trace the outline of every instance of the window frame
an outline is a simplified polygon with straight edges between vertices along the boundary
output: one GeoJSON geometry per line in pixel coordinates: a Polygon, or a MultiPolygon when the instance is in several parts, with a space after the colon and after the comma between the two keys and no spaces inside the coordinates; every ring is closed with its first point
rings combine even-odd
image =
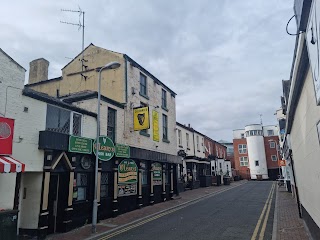
{"type": "Polygon", "coordinates": [[[247,152],[247,145],[245,144],[238,144],[238,150],[239,154],[246,154],[247,152]]]}
{"type": "Polygon", "coordinates": [[[249,161],[247,156],[241,156],[243,157],[239,157],[240,167],[248,167],[249,165],[249,161]],[[246,159],[246,161],[243,160],[246,159]]]}
{"type": "Polygon", "coordinates": [[[163,140],[168,140],[166,141],[170,140],[168,138],[168,119],[167,115],[163,114],[162,115],[162,134],[163,132],[162,136],[163,140]]]}
{"type": "Polygon", "coordinates": [[[147,83],[147,76],[140,72],[140,93],[141,95],[146,97],[148,96],[147,83]],[[144,85],[142,79],[146,80],[144,81],[144,85]],[[142,91],[143,90],[145,91],[142,91]]]}
{"type": "Polygon", "coordinates": [[[271,155],[271,160],[274,162],[278,161],[278,159],[277,155],[271,155]],[[275,161],[274,159],[275,156],[275,161]]]}
{"type": "Polygon", "coordinates": [[[189,147],[189,133],[186,133],[186,145],[188,149],[189,147]]]}
{"type": "Polygon", "coordinates": [[[163,89],[162,88],[161,101],[162,107],[163,109],[167,109],[167,91],[163,89]]]}
{"type": "Polygon", "coordinates": [[[178,145],[181,146],[182,146],[182,132],[179,128],[178,130],[178,145]]]}
{"type": "Polygon", "coordinates": [[[110,197],[109,194],[109,172],[101,172],[100,188],[100,198],[106,198],[110,197]],[[102,190],[101,192],[102,186],[106,186],[106,195],[102,195],[102,190]],[[107,182],[105,183],[102,182],[103,174],[106,174],[107,176],[107,182]]]}
{"type": "Polygon", "coordinates": [[[79,172],[77,173],[76,174],[76,186],[74,188],[74,193],[76,190],[77,194],[77,197],[72,199],[74,200],[73,201],[79,202],[83,201],[87,201],[88,199],[87,200],[88,194],[88,186],[89,188],[88,179],[89,177],[87,173],[83,172],[79,172]],[[81,178],[82,177],[78,178],[78,174],[79,176],[83,175],[86,176],[86,185],[82,185],[81,182],[81,178]],[[79,199],[79,188],[84,189],[84,199],[79,199]],[[80,182],[79,180],[80,178],[80,182]]]}
{"type": "Polygon", "coordinates": [[[258,167],[259,165],[259,160],[255,160],[255,166],[258,167]]]}
{"type": "Polygon", "coordinates": [[[269,143],[269,147],[272,148],[276,148],[276,146],[275,141],[270,141],[269,143]],[[272,145],[273,145],[273,146],[272,147],[272,145]]]}
{"type": "Polygon", "coordinates": [[[117,110],[113,108],[109,107],[108,106],[107,125],[107,135],[115,144],[116,140],[116,136],[117,122],[117,110]],[[114,118],[113,135],[111,138],[109,135],[109,127],[110,129],[109,122],[109,113],[112,112],[114,113],[114,118]]]}
{"type": "Polygon", "coordinates": [[[274,136],[274,130],[270,129],[268,130],[267,131],[267,136],[274,136]],[[270,135],[270,133],[271,133],[271,134],[270,135]]]}
{"type": "Polygon", "coordinates": [[[197,151],[200,151],[199,141],[199,137],[197,134],[196,139],[197,151]]]}

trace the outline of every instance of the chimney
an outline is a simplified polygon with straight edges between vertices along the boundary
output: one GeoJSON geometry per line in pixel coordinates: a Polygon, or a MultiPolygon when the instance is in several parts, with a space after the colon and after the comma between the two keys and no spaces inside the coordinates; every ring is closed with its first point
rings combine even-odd
{"type": "Polygon", "coordinates": [[[29,76],[29,80],[28,83],[30,84],[39,82],[43,80],[47,80],[48,78],[48,73],[49,61],[43,58],[39,58],[30,62],[29,76]]]}

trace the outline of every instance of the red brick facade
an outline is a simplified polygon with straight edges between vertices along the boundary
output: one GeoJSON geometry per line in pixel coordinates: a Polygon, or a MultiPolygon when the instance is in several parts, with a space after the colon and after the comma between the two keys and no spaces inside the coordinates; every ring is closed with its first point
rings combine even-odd
{"type": "MultiPolygon", "coordinates": [[[[272,157],[271,156],[273,155],[278,157],[277,153],[277,149],[276,147],[279,143],[279,138],[276,136],[271,136],[267,137],[264,137],[264,142],[266,154],[267,165],[268,169],[273,169],[278,168],[278,161],[272,161],[272,157]],[[276,142],[275,146],[274,148],[270,148],[270,142],[276,142]]],[[[280,159],[280,154],[279,157],[280,159]]]]}
{"type": "Polygon", "coordinates": [[[238,174],[244,179],[250,179],[250,169],[246,166],[240,166],[240,157],[244,157],[247,156],[249,162],[248,151],[245,152],[247,153],[240,154],[239,151],[239,144],[243,144],[247,145],[246,139],[244,138],[242,139],[233,139],[234,153],[234,161],[235,169],[237,170],[237,174],[238,174]]]}
{"type": "Polygon", "coordinates": [[[212,155],[218,158],[221,158],[226,159],[227,157],[227,147],[207,137],[205,137],[204,141],[206,149],[205,154],[205,156],[207,159],[210,154],[209,151],[210,149],[211,155],[212,155]]]}

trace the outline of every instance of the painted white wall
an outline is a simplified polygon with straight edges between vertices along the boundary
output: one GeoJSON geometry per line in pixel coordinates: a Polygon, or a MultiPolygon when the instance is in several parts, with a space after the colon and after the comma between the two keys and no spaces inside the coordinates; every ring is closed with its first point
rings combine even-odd
{"type": "Polygon", "coordinates": [[[14,201],[15,190],[16,182],[16,173],[0,173],[0,209],[11,210],[13,209],[14,201]]]}
{"type": "Polygon", "coordinates": [[[42,179],[43,173],[22,173],[22,181],[20,189],[20,210],[18,220],[18,225],[20,228],[31,229],[38,229],[38,223],[40,211],[41,196],[42,184],[42,179]],[[26,189],[26,195],[24,199],[23,192],[25,187],[26,189]]]}
{"type": "Polygon", "coordinates": [[[224,161],[224,167],[223,172],[225,176],[228,172],[228,176],[231,177],[232,177],[231,162],[229,161],[224,161]]]}
{"type": "Polygon", "coordinates": [[[193,136],[193,132],[185,128],[178,125],[176,127],[177,131],[176,129],[177,148],[177,151],[182,150],[184,150],[187,155],[190,156],[194,156],[194,147],[193,136]],[[182,141],[182,147],[179,146],[178,139],[178,134],[179,130],[181,131],[182,141]],[[186,134],[188,133],[189,135],[189,147],[187,147],[187,139],[186,134]]]}
{"type": "MultiPolygon", "coordinates": [[[[248,136],[246,137],[247,145],[248,156],[249,160],[249,164],[251,179],[257,179],[257,175],[262,175],[263,180],[264,179],[268,179],[268,173],[266,157],[265,155],[264,138],[263,136],[248,136]],[[255,166],[255,161],[259,160],[259,166],[255,166]]],[[[249,125],[245,127],[245,131],[256,130],[262,130],[262,126],[259,124],[255,124],[253,125],[249,125]]]]}
{"type": "Polygon", "coordinates": [[[241,134],[245,134],[245,129],[235,129],[237,130],[233,130],[233,139],[241,139],[241,134]]]}
{"type": "Polygon", "coordinates": [[[320,119],[320,108],[316,104],[316,100],[311,70],[309,68],[305,81],[297,107],[290,136],[290,140],[293,153],[293,157],[295,165],[296,184],[298,186],[301,203],[308,212],[318,226],[320,226],[320,190],[319,186],[320,176],[320,160],[319,162],[320,151],[319,140],[317,128],[317,124],[320,119]]]}

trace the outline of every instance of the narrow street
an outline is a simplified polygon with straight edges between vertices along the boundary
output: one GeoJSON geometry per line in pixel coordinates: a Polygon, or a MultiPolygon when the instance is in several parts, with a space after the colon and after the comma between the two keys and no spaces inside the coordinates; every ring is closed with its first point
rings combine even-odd
{"type": "Polygon", "coordinates": [[[122,229],[108,235],[99,238],[100,240],[111,239],[127,240],[128,239],[152,240],[163,239],[198,239],[196,240],[204,239],[272,239],[272,234],[275,197],[273,185],[272,181],[264,182],[259,182],[253,181],[235,188],[210,197],[196,203],[169,213],[170,214],[161,214],[150,219],[122,229]]]}

